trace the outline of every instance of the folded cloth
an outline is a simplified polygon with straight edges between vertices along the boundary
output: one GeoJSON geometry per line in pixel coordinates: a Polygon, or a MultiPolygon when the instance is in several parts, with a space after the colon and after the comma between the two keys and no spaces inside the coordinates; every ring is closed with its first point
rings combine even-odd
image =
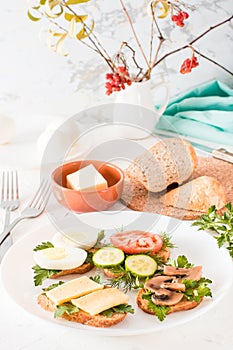
{"type": "Polygon", "coordinates": [[[161,116],[156,125],[156,129],[164,130],[174,132],[178,134],[216,143],[233,146],[233,90],[225,84],[219,81],[215,80],[199,86],[173,98],[169,103],[162,117],[161,116]]]}

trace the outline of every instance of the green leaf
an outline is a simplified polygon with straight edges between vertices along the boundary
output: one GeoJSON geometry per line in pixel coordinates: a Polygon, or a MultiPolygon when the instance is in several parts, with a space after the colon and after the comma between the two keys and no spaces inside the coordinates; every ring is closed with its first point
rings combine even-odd
{"type": "Polygon", "coordinates": [[[70,20],[75,19],[75,22],[84,22],[88,17],[88,15],[84,15],[78,16],[73,14],[67,13],[65,13],[64,18],[68,21],[72,21],[70,20]]]}
{"type": "Polygon", "coordinates": [[[177,259],[172,262],[171,262],[173,266],[175,266],[179,268],[189,268],[193,266],[193,264],[189,262],[186,256],[182,255],[181,255],[177,257],[177,259]]]}
{"type": "Polygon", "coordinates": [[[66,314],[70,315],[74,313],[79,311],[79,308],[71,303],[72,302],[67,302],[61,305],[56,306],[55,312],[54,314],[54,318],[56,318],[61,317],[64,313],[68,313],[66,314]]]}
{"type": "Polygon", "coordinates": [[[144,299],[148,301],[147,305],[147,309],[153,311],[153,312],[157,317],[160,321],[162,321],[166,318],[167,314],[170,309],[170,307],[168,306],[157,305],[153,303],[151,299],[152,293],[148,292],[149,293],[142,294],[142,299],[144,299]]]}
{"type": "Polygon", "coordinates": [[[90,276],[90,279],[97,283],[102,284],[103,283],[101,279],[101,276],[100,275],[96,275],[94,276],[90,276]]]}
{"type": "Polygon", "coordinates": [[[163,240],[163,244],[162,248],[167,248],[165,247],[171,248],[175,248],[175,246],[171,241],[171,237],[165,232],[161,232],[161,235],[163,240]]]}
{"type": "Polygon", "coordinates": [[[27,14],[30,20],[34,21],[35,22],[39,21],[40,19],[41,21],[41,17],[36,17],[31,14],[29,10],[28,10],[27,14]]]}
{"type": "Polygon", "coordinates": [[[115,313],[129,313],[133,314],[134,312],[134,310],[131,305],[123,304],[121,304],[106,310],[100,313],[100,314],[105,316],[108,317],[113,317],[111,316],[115,313]]]}
{"type": "Polygon", "coordinates": [[[98,235],[96,243],[94,247],[94,248],[98,248],[101,247],[101,241],[105,238],[105,234],[104,230],[102,230],[98,232],[98,235]]]}
{"type": "Polygon", "coordinates": [[[49,248],[54,248],[54,246],[51,242],[47,241],[48,242],[43,242],[35,247],[33,250],[33,251],[37,251],[49,248]]]}
{"type": "Polygon", "coordinates": [[[228,250],[231,257],[233,257],[233,208],[230,202],[225,205],[226,210],[222,215],[218,214],[215,206],[211,206],[208,210],[208,214],[201,215],[201,217],[193,223],[193,226],[198,226],[200,230],[209,230],[215,233],[214,237],[217,241],[218,247],[225,246],[228,250]]]}
{"type": "Polygon", "coordinates": [[[87,257],[84,263],[86,264],[90,263],[93,264],[93,259],[92,261],[93,253],[93,252],[88,251],[87,253],[87,257]]]}
{"type": "Polygon", "coordinates": [[[57,274],[61,272],[61,270],[50,270],[41,268],[39,265],[36,265],[31,268],[34,270],[34,282],[35,286],[37,286],[42,285],[42,284],[44,280],[49,278],[53,275],[57,274]]]}
{"type": "Polygon", "coordinates": [[[67,5],[76,5],[77,4],[89,2],[91,0],[69,0],[64,3],[67,5]]]}
{"type": "Polygon", "coordinates": [[[45,288],[42,288],[43,291],[46,292],[55,288],[65,283],[66,282],[60,281],[58,283],[54,283],[45,288]]]}
{"type": "Polygon", "coordinates": [[[199,302],[201,301],[203,297],[208,297],[206,296],[212,297],[212,294],[210,289],[207,285],[213,282],[211,280],[204,277],[203,277],[199,280],[185,280],[187,279],[182,280],[182,282],[185,286],[185,291],[183,294],[186,299],[190,301],[194,301],[199,302]]]}

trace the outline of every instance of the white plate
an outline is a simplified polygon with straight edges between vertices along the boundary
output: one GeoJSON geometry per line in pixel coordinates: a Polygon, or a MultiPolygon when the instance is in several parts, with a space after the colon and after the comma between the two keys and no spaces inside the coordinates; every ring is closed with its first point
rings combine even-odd
{"type": "MultiPolygon", "coordinates": [[[[36,298],[41,291],[41,287],[34,287],[33,282],[33,272],[31,268],[34,264],[32,257],[32,251],[35,246],[43,241],[49,241],[56,229],[48,227],[32,232],[26,235],[19,241],[14,244],[3,259],[1,270],[2,282],[7,292],[13,300],[28,312],[45,320],[67,327],[77,328],[75,329],[82,331],[111,336],[141,334],[162,330],[185,323],[197,317],[206,312],[211,308],[215,307],[217,302],[222,299],[231,285],[233,275],[232,262],[227,250],[223,248],[219,249],[215,240],[208,233],[201,231],[197,231],[196,227],[191,227],[189,223],[166,217],[153,214],[128,211],[121,212],[104,212],[83,214],[78,218],[98,229],[106,229],[106,234],[111,227],[110,233],[123,224],[126,229],[143,229],[154,232],[158,232],[165,231],[172,234],[172,240],[178,248],[173,249],[172,256],[174,258],[181,254],[185,254],[191,263],[203,265],[203,275],[213,281],[211,286],[213,298],[207,298],[196,308],[192,310],[179,312],[168,315],[164,321],[160,322],[155,316],[146,314],[136,306],[135,300],[136,292],[130,292],[130,303],[135,308],[135,315],[128,314],[124,321],[115,326],[106,329],[90,327],[64,320],[55,320],[52,313],[45,311],[37,305],[36,298]]],[[[43,286],[50,284],[52,280],[47,280],[43,286]]],[[[94,270],[89,274],[94,275],[94,270]]]]}

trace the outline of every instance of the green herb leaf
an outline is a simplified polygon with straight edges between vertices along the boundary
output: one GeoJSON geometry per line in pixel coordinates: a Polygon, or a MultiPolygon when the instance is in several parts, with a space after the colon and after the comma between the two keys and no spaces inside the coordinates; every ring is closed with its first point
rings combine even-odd
{"type": "Polygon", "coordinates": [[[100,313],[102,315],[107,316],[105,317],[110,317],[115,313],[129,313],[133,314],[134,312],[134,310],[131,305],[123,304],[119,304],[121,305],[118,305],[112,308],[106,310],[100,313]]]}
{"type": "Polygon", "coordinates": [[[152,294],[151,292],[146,292],[148,293],[142,294],[142,299],[144,299],[148,301],[148,302],[147,306],[148,310],[154,311],[153,312],[157,317],[160,321],[163,321],[166,317],[167,314],[170,309],[170,307],[168,306],[157,305],[152,302],[151,298],[152,294]]]}
{"type": "Polygon", "coordinates": [[[167,247],[170,248],[175,248],[175,246],[171,241],[171,236],[170,236],[165,232],[161,232],[161,235],[163,240],[163,244],[162,249],[167,247]]]}
{"type": "Polygon", "coordinates": [[[233,208],[231,203],[227,203],[225,207],[226,209],[223,215],[219,215],[215,206],[211,206],[208,210],[208,214],[204,214],[191,225],[199,227],[199,230],[209,230],[215,233],[214,237],[217,241],[218,247],[226,246],[229,251],[230,256],[233,258],[233,208]]]}
{"type": "Polygon", "coordinates": [[[93,264],[92,258],[93,256],[93,252],[88,251],[87,254],[87,255],[86,259],[84,263],[86,264],[90,263],[93,264]]]}
{"type": "Polygon", "coordinates": [[[55,288],[65,283],[66,282],[60,281],[58,283],[54,283],[45,288],[42,288],[43,291],[46,292],[55,288]]]}
{"type": "Polygon", "coordinates": [[[88,277],[95,282],[101,284],[103,284],[102,280],[100,275],[97,275],[93,276],[88,277]]]}
{"type": "Polygon", "coordinates": [[[47,241],[49,242],[43,242],[35,247],[33,250],[33,251],[37,251],[49,248],[54,248],[54,246],[51,242],[47,241]]]}
{"type": "Polygon", "coordinates": [[[212,297],[212,294],[210,289],[208,286],[208,284],[212,283],[212,281],[203,277],[201,279],[197,281],[195,280],[185,280],[187,279],[182,280],[182,282],[185,286],[185,291],[183,294],[186,299],[190,301],[193,301],[200,302],[203,297],[207,296],[212,297]]]}
{"type": "Polygon", "coordinates": [[[95,246],[92,248],[100,248],[104,245],[103,244],[102,242],[105,237],[105,232],[106,231],[102,230],[98,232],[98,236],[95,246]]]}
{"type": "Polygon", "coordinates": [[[172,261],[170,261],[171,265],[179,268],[189,268],[195,265],[193,265],[193,264],[189,262],[186,256],[182,255],[178,256],[176,260],[172,261]]]}
{"type": "Polygon", "coordinates": [[[54,270],[44,269],[39,266],[40,265],[36,265],[31,268],[34,270],[34,282],[35,286],[37,286],[42,285],[42,284],[45,279],[49,278],[53,275],[57,274],[61,272],[61,270],[54,270]]]}
{"type": "Polygon", "coordinates": [[[61,305],[56,306],[55,312],[54,314],[54,318],[56,318],[61,317],[64,313],[68,313],[66,314],[70,315],[74,313],[79,311],[79,308],[71,303],[72,302],[67,302],[61,305]]]}

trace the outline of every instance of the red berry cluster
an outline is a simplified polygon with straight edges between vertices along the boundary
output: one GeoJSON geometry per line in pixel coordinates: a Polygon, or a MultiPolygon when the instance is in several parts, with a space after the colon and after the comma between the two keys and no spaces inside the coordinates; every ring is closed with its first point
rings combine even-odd
{"type": "Polygon", "coordinates": [[[176,15],[172,15],[171,19],[177,26],[182,27],[184,26],[184,20],[188,19],[189,18],[189,14],[188,13],[183,11],[179,11],[176,15]]]}
{"type": "Polygon", "coordinates": [[[120,91],[125,89],[125,84],[130,85],[132,84],[132,82],[129,78],[129,73],[126,67],[124,66],[120,66],[112,73],[107,73],[106,75],[106,79],[107,81],[105,85],[106,89],[106,94],[108,95],[112,94],[112,92],[116,91],[120,91]]]}
{"type": "Polygon", "coordinates": [[[191,72],[193,68],[197,67],[199,64],[196,57],[193,55],[190,60],[190,58],[189,58],[184,61],[181,66],[180,71],[181,74],[186,74],[191,72]]]}

